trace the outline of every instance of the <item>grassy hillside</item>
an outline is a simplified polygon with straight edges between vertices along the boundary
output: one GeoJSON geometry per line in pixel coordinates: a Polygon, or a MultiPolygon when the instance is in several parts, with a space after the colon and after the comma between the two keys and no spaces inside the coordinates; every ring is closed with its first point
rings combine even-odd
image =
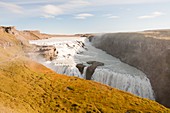
{"type": "Polygon", "coordinates": [[[0,46],[1,51],[0,54],[1,57],[0,62],[0,113],[10,113],[8,112],[17,113],[53,113],[57,112],[62,113],[80,113],[84,112],[89,113],[95,112],[100,113],[146,113],[169,113],[170,110],[155,102],[150,100],[141,98],[133,95],[110,87],[93,81],[89,81],[75,77],[71,77],[63,75],[57,74],[49,69],[25,57],[22,48],[23,45],[15,39],[15,36],[4,32],[0,33],[0,41],[4,41],[11,42],[12,46],[4,48],[4,46],[0,46]]]}
{"type": "Polygon", "coordinates": [[[45,67],[30,60],[22,57],[4,64],[0,66],[0,103],[6,106],[7,108],[17,110],[17,112],[25,113],[27,112],[32,113],[45,112],[43,113],[60,112],[112,112],[125,113],[129,111],[129,113],[134,112],[155,112],[166,113],[170,112],[169,110],[155,102],[147,99],[143,99],[135,96],[131,94],[118,90],[102,84],[91,81],[88,81],[74,77],[70,77],[62,75],[57,74],[53,72],[45,67]]]}
{"type": "Polygon", "coordinates": [[[110,112],[125,113],[129,111],[132,112],[157,112],[170,112],[169,110],[155,102],[145,99],[140,98],[130,94],[110,87],[102,84],[91,81],[88,81],[74,77],[70,77],[62,75],[57,74],[43,66],[23,57],[21,57],[1,65],[0,70],[0,103],[8,108],[16,110],[18,112],[24,113],[28,112],[32,113],[45,112],[43,113],[60,112],[110,112]]]}

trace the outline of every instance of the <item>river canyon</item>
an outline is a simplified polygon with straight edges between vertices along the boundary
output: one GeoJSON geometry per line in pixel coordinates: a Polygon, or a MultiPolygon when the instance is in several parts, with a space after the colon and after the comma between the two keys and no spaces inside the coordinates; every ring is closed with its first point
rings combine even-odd
{"type": "Polygon", "coordinates": [[[50,51],[49,47],[55,48],[53,52],[50,54],[54,54],[52,58],[48,58],[47,60],[44,56],[40,55],[40,52],[35,53],[30,53],[30,56],[32,56],[34,60],[35,60],[42,64],[58,73],[67,75],[72,76],[76,76],[84,79],[93,80],[110,86],[122,90],[129,92],[138,96],[155,100],[154,93],[151,86],[150,81],[144,73],[136,68],[122,62],[119,59],[112,56],[106,53],[105,51],[95,48],[89,40],[85,37],[64,37],[60,38],[53,38],[41,40],[34,40],[30,41],[30,44],[33,44],[40,47],[37,51],[43,50],[42,49],[42,47],[47,47],[50,51]]]}

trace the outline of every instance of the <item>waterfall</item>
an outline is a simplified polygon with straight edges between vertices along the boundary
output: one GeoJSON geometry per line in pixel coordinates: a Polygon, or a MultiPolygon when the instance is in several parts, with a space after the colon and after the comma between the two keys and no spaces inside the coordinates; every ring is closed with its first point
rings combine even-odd
{"type": "Polygon", "coordinates": [[[60,64],[56,64],[47,62],[39,62],[42,64],[56,72],[60,74],[64,74],[70,76],[75,76],[80,78],[84,78],[83,74],[82,76],[81,74],[76,66],[72,65],[65,65],[61,64],[60,66],[60,64]]]}
{"type": "Polygon", "coordinates": [[[44,61],[40,63],[60,74],[64,74],[70,76],[76,76],[82,78],[86,78],[86,74],[87,68],[91,65],[86,62],[91,61],[99,61],[105,64],[103,65],[105,66],[98,66],[95,70],[91,78],[93,80],[110,86],[122,90],[135,94],[135,95],[154,100],[154,93],[153,91],[149,80],[144,73],[137,69],[122,62],[118,59],[114,57],[113,57],[105,52],[92,46],[90,42],[85,38],[77,38],[71,37],[73,38],[68,37],[70,38],[55,38],[43,40],[38,40],[30,41],[31,44],[42,45],[51,45],[55,46],[58,53],[57,58],[52,61],[48,61],[48,62],[44,61]],[[84,65],[85,65],[84,69],[82,74],[80,73],[78,68],[75,65],[80,63],[84,65]]]}
{"type": "Polygon", "coordinates": [[[87,67],[85,67],[83,71],[82,77],[85,78],[86,78],[86,73],[87,67]]]}
{"type": "Polygon", "coordinates": [[[94,80],[113,87],[129,92],[142,97],[148,98],[154,100],[154,97],[151,85],[149,80],[146,76],[140,77],[142,76],[132,76],[128,74],[120,73],[115,72],[107,69],[96,69],[95,72],[92,77],[93,79],[94,80]]]}
{"type": "Polygon", "coordinates": [[[78,77],[83,78],[78,69],[74,66],[56,66],[56,70],[55,71],[60,74],[66,74],[64,75],[74,76],[78,77]]]}

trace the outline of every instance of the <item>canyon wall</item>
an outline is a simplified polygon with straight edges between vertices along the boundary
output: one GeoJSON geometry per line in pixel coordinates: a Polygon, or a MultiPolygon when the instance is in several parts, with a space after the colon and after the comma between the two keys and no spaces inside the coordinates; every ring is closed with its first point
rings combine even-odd
{"type": "Polygon", "coordinates": [[[168,107],[170,107],[170,41],[169,39],[170,35],[170,31],[146,31],[148,32],[132,33],[111,33],[105,34],[98,36],[93,37],[92,42],[94,46],[105,51],[113,56],[118,58],[122,61],[143,71],[147,76],[150,80],[156,97],[156,101],[168,107]]]}

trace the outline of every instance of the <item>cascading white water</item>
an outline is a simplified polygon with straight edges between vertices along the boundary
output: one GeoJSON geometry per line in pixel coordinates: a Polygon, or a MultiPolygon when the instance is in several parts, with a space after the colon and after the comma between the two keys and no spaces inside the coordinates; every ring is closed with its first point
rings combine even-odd
{"type": "Polygon", "coordinates": [[[103,83],[116,88],[129,92],[142,97],[147,98],[154,100],[154,94],[149,80],[143,72],[122,62],[118,59],[112,56],[101,50],[94,47],[90,44],[86,38],[74,38],[68,37],[70,38],[54,38],[42,40],[30,41],[31,44],[42,45],[51,45],[55,46],[58,52],[58,55],[56,59],[52,61],[51,61],[46,62],[44,61],[39,62],[41,63],[49,68],[50,68],[58,73],[67,75],[72,76],[76,76],[82,78],[86,78],[86,71],[88,66],[87,61],[98,61],[104,63],[104,66],[98,66],[92,76],[92,80],[103,83]],[[86,66],[83,71],[83,74],[81,74],[76,66],[77,63],[81,63],[86,65],[86,66]]]}
{"type": "Polygon", "coordinates": [[[86,74],[87,68],[86,66],[83,71],[82,77],[85,78],[86,78],[86,74]]]}
{"type": "Polygon", "coordinates": [[[93,79],[94,80],[108,85],[125,91],[135,94],[142,97],[146,97],[150,99],[154,100],[154,98],[152,88],[150,85],[150,83],[149,79],[143,76],[143,77],[136,76],[132,76],[128,74],[119,73],[106,69],[99,69],[101,68],[97,69],[96,68],[95,72],[92,77],[93,79]]]}

